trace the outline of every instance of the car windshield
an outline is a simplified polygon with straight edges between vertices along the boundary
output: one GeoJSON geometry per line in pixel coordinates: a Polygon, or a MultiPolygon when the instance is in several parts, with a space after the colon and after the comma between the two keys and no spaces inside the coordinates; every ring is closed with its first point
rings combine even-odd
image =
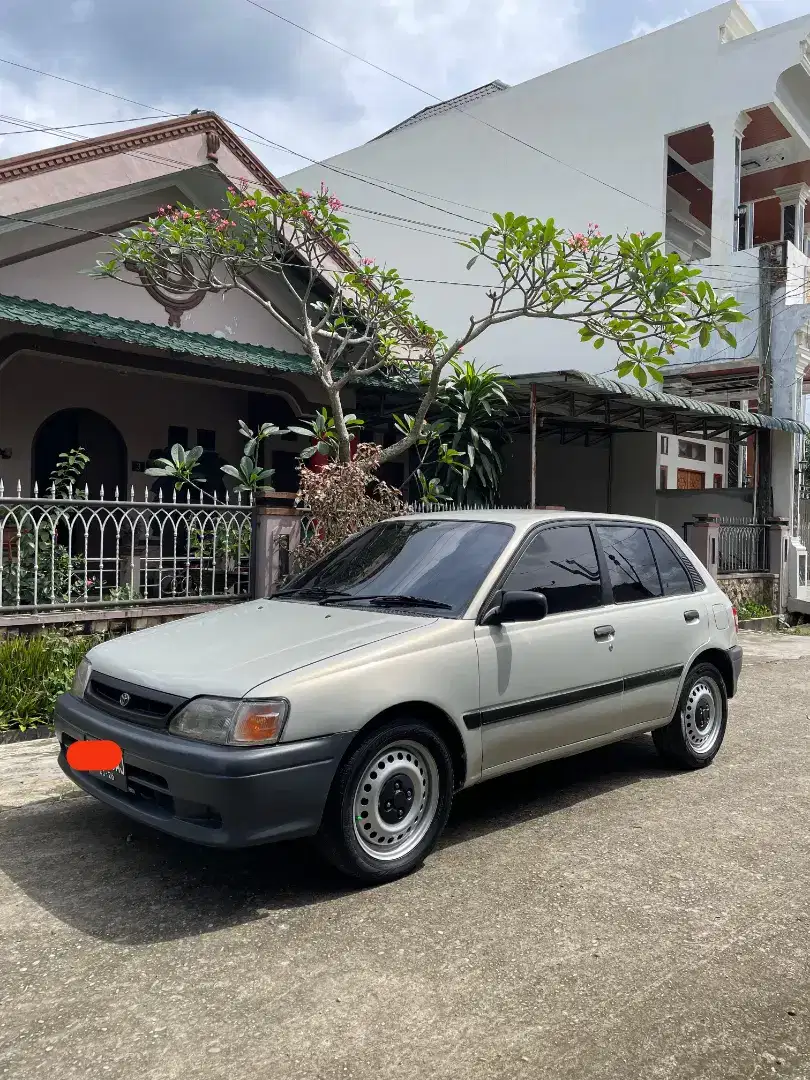
{"type": "Polygon", "coordinates": [[[369,606],[401,611],[418,610],[445,617],[456,617],[464,612],[485,577],[511,537],[513,529],[509,524],[441,518],[438,514],[432,519],[405,519],[376,525],[352,538],[312,567],[299,575],[277,594],[277,598],[309,602],[369,606]]]}

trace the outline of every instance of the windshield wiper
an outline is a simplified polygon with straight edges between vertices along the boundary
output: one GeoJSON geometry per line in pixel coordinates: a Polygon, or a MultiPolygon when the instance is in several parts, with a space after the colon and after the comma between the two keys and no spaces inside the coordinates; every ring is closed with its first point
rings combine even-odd
{"type": "Polygon", "coordinates": [[[327,605],[332,603],[365,601],[378,606],[417,606],[435,609],[452,610],[451,605],[428,598],[403,594],[382,594],[350,595],[334,592],[318,600],[319,605],[327,605]]]}

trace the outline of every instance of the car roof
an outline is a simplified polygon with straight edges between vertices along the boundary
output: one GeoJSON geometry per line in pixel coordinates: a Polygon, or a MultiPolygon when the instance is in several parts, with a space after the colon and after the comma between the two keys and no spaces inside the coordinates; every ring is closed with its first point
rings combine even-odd
{"type": "Polygon", "coordinates": [[[653,526],[666,528],[662,522],[637,516],[621,515],[597,512],[570,511],[550,509],[505,509],[438,510],[408,514],[408,518],[492,522],[507,523],[523,529],[539,522],[552,520],[569,521],[614,521],[618,523],[648,524],[653,526]]]}

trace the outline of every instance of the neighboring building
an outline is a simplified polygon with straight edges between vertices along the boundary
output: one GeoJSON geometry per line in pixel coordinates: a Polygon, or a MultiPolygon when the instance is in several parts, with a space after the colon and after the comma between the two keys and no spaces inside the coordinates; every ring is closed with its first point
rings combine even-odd
{"type": "MultiPolygon", "coordinates": [[[[733,1],[510,88],[494,83],[414,116],[370,142],[285,178],[288,185],[310,187],[324,179],[356,211],[348,211],[358,246],[396,266],[411,283],[419,313],[451,335],[460,331],[471,313],[483,311],[484,295],[457,282],[487,283],[481,262],[465,274],[466,256],[447,229],[480,232],[490,212],[508,210],[549,217],[575,232],[594,220],[604,233],[663,232],[667,248],[696,263],[718,290],[735,294],[751,321],[740,326],[736,350],[717,339],[677,360],[699,365],[730,357],[762,369],[748,397],[708,397],[718,401],[760,400],[760,382],[768,383],[771,415],[797,420],[805,415],[800,391],[810,360],[805,344],[810,323],[805,207],[810,191],[810,14],[759,32],[741,6],[733,1]],[[763,312],[770,314],[770,335],[758,333],[763,312]]],[[[575,327],[560,321],[517,320],[488,331],[475,345],[474,357],[515,374],[565,369],[601,372],[616,359],[607,346],[598,353],[581,343],[575,327]]],[[[658,474],[665,467],[667,487],[677,486],[679,470],[685,484],[729,482],[727,452],[716,462],[717,443],[708,438],[705,461],[689,448],[683,458],[675,445],[655,462],[658,474]]],[[[775,433],[772,461],[783,477],[773,485],[773,511],[790,518],[794,509],[794,462],[801,456],[800,437],[775,433]]],[[[737,449],[730,479],[738,484],[754,473],[750,460],[741,471],[737,449]]]]}
{"type": "Polygon", "coordinates": [[[728,442],[710,442],[667,435],[659,435],[658,466],[658,490],[673,488],[684,490],[700,490],[708,488],[723,488],[727,486],[728,442]]]}
{"type": "MultiPolygon", "coordinates": [[[[223,483],[219,462],[238,460],[244,441],[237,430],[240,418],[254,427],[268,420],[284,427],[327,402],[298,341],[256,303],[238,291],[222,297],[190,291],[180,295],[88,276],[88,272],[109,247],[107,236],[156,212],[162,206],[184,202],[201,208],[226,206],[226,189],[239,176],[269,191],[281,189],[278,181],[218,117],[208,112],[0,161],[0,478],[9,496],[20,486],[26,496],[37,483],[41,494],[59,453],[81,443],[92,456],[86,479],[95,494],[102,486],[108,499],[117,488],[124,497],[133,486],[142,499],[147,461],[175,442],[205,447],[210,483],[223,483]]],[[[295,435],[268,440],[265,465],[275,469],[278,490],[297,490],[297,456],[307,441],[295,435]]],[[[277,281],[269,275],[252,283],[290,315],[289,303],[277,281]]]]}

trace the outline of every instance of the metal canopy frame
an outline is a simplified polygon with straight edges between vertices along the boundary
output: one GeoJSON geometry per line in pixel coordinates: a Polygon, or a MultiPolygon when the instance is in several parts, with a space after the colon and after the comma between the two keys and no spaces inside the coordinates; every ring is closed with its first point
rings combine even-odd
{"type": "Polygon", "coordinates": [[[516,414],[509,426],[513,432],[530,433],[530,506],[536,506],[536,447],[538,440],[556,436],[563,445],[581,440],[585,446],[595,445],[619,433],[652,432],[712,440],[724,437],[731,443],[741,443],[757,432],[773,429],[808,435],[810,428],[798,421],[742,411],[700,399],[681,398],[656,390],[576,371],[558,371],[519,376],[513,379],[516,414]]]}

